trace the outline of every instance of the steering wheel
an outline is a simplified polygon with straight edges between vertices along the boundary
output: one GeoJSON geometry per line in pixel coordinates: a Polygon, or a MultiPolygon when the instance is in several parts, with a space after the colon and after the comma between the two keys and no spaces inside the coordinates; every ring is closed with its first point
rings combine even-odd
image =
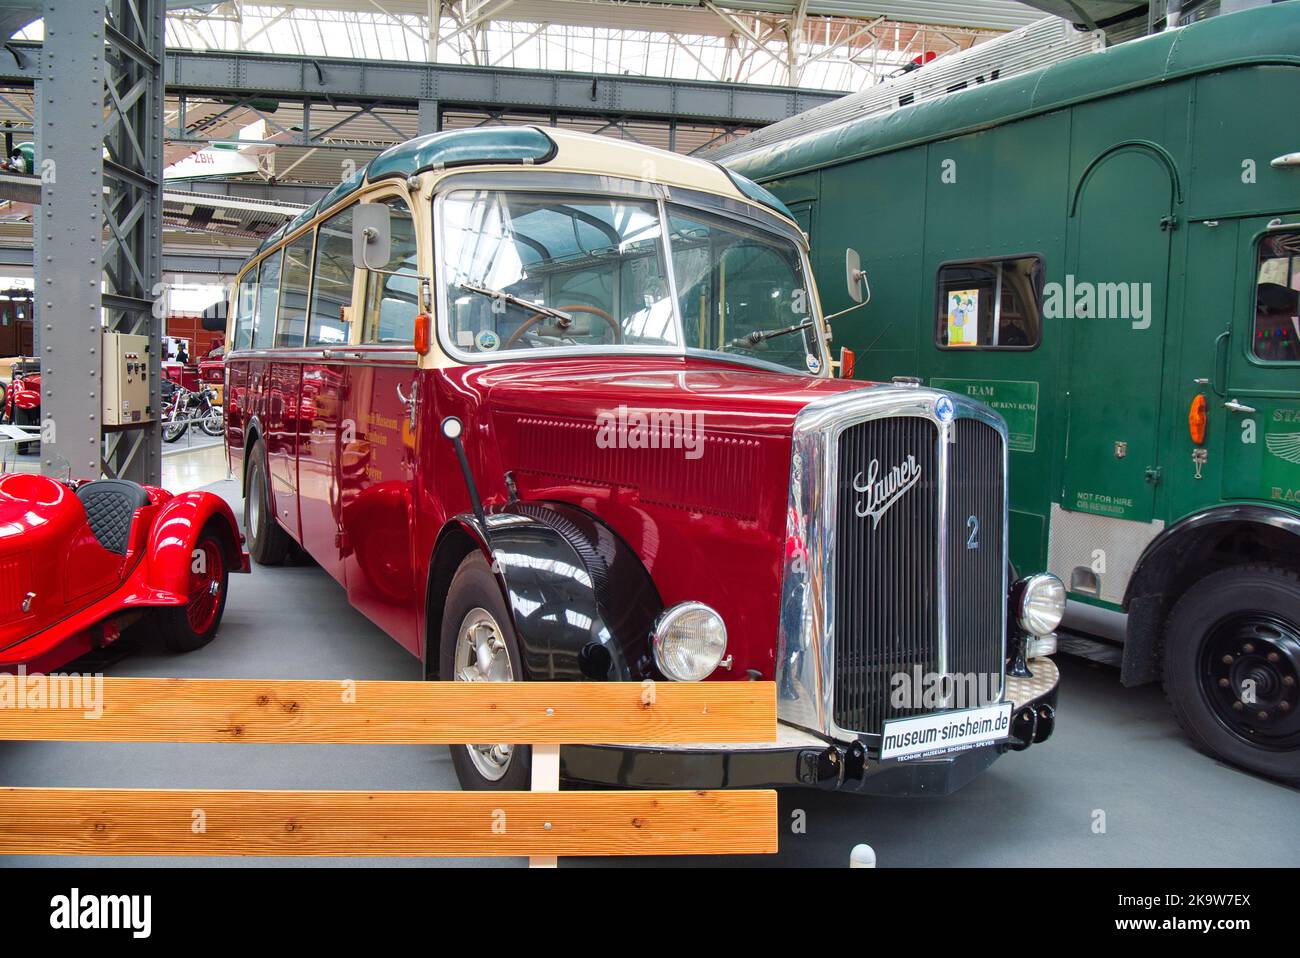
{"type": "MultiPolygon", "coordinates": [[[[585,312],[593,314],[604,320],[613,330],[615,343],[622,343],[621,328],[619,322],[607,312],[598,307],[580,304],[559,307],[562,312],[585,312]]],[[[508,349],[515,345],[530,328],[542,320],[554,317],[547,313],[538,312],[523,322],[508,338],[504,344],[504,348],[508,349]]]]}

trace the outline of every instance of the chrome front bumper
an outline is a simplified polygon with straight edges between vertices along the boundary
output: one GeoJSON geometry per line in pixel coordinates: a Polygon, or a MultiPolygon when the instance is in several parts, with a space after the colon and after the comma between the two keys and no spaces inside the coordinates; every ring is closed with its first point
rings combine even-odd
{"type": "Polygon", "coordinates": [[[561,749],[561,774],[566,780],[587,785],[606,785],[624,788],[740,788],[797,786],[896,796],[940,795],[954,793],[1007,751],[1021,751],[1048,738],[1053,732],[1060,673],[1050,658],[1030,659],[1031,678],[1006,677],[1006,699],[1013,704],[1012,737],[1005,741],[934,758],[904,763],[879,762],[860,741],[833,741],[780,722],[776,742],[730,744],[696,743],[668,746],[566,746],[561,749]]]}

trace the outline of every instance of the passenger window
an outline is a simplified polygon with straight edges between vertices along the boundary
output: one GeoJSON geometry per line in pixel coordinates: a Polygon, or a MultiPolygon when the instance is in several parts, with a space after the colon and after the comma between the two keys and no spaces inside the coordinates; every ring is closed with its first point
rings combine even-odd
{"type": "Polygon", "coordinates": [[[300,347],[304,345],[307,315],[308,296],[313,234],[310,230],[285,248],[281,282],[282,286],[275,343],[275,347],[300,347]]]}
{"type": "Polygon", "coordinates": [[[274,344],[280,283],[282,251],[278,250],[265,258],[260,265],[258,275],[258,290],[255,322],[253,336],[253,348],[260,349],[271,348],[274,344]]]}
{"type": "Polygon", "coordinates": [[[349,337],[348,323],[344,311],[351,306],[353,285],[352,243],[352,208],[348,208],[332,217],[320,226],[317,233],[311,302],[311,314],[307,339],[308,345],[334,345],[346,343],[349,337]]]}
{"type": "Polygon", "coordinates": [[[1255,316],[1251,347],[1255,357],[1266,362],[1300,362],[1300,308],[1298,302],[1300,287],[1300,232],[1268,234],[1259,244],[1255,300],[1255,316]]]}
{"type": "Polygon", "coordinates": [[[235,318],[232,349],[248,349],[252,344],[255,317],[257,286],[257,269],[250,269],[239,283],[237,290],[235,318]]]}
{"type": "Polygon", "coordinates": [[[936,345],[943,349],[1032,349],[1040,343],[1044,277],[1043,262],[1038,256],[944,265],[939,271],[936,310],[936,345]]]}
{"type": "Polygon", "coordinates": [[[381,202],[390,209],[391,239],[390,260],[385,264],[370,264],[401,275],[371,272],[367,274],[365,314],[361,341],[365,343],[412,343],[414,339],[414,322],[419,309],[419,289],[416,233],[411,210],[401,198],[391,197],[381,202]]]}

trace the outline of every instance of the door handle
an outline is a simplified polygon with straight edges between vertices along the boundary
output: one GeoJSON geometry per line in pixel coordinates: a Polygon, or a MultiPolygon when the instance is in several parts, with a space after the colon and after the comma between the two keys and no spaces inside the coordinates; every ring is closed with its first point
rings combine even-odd
{"type": "Polygon", "coordinates": [[[403,393],[400,382],[396,384],[396,390],[399,401],[407,407],[410,426],[413,430],[416,425],[416,414],[419,388],[418,379],[411,384],[411,392],[409,396],[403,393]]]}
{"type": "Polygon", "coordinates": [[[1226,345],[1231,333],[1231,327],[1227,327],[1215,340],[1215,345],[1213,375],[1210,384],[1211,388],[1215,395],[1221,397],[1227,394],[1220,384],[1226,383],[1227,373],[1227,352],[1226,345]],[[1220,376],[1221,367],[1223,371],[1223,376],[1220,376]],[[1223,360],[1219,359],[1222,354],[1223,360]]]}
{"type": "Polygon", "coordinates": [[[1234,413],[1247,414],[1253,414],[1257,412],[1255,408],[1244,404],[1235,399],[1231,399],[1223,404],[1224,408],[1234,413]]]}

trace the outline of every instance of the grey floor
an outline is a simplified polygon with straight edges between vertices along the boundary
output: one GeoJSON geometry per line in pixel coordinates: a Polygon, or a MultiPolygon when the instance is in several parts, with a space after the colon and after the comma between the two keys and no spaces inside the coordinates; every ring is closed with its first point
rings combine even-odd
{"type": "MultiPolygon", "coordinates": [[[[772,858],[708,859],[707,864],[844,866],[853,844],[870,842],[883,866],[1263,866],[1300,864],[1300,792],[1219,764],[1193,750],[1177,730],[1159,688],[1122,689],[1114,669],[1060,655],[1063,677],[1057,732],[1049,743],[1002,757],[989,771],[954,796],[922,800],[880,799],[793,789],[781,795],[781,852],[772,858]]],[[[0,743],[0,785],[240,788],[441,789],[457,787],[446,748],[394,746],[280,746],[0,743]]],[[[221,633],[210,647],[183,657],[147,647],[107,668],[110,675],[152,676],[417,679],[417,662],[347,605],[343,592],[323,571],[308,565],[255,571],[233,580],[221,633]]],[[[518,865],[520,860],[180,858],[82,858],[0,857],[0,868],[27,865],[479,865],[518,865]]],[[[679,863],[669,859],[624,859],[612,864],[644,865],[679,863]]],[[[231,499],[237,494],[232,482],[211,487],[231,499]]]]}

